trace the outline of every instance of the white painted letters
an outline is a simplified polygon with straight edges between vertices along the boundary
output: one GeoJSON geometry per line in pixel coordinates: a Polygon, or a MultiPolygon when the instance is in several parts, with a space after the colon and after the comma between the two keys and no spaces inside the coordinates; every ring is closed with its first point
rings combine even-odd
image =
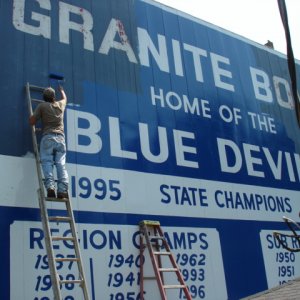
{"type": "Polygon", "coordinates": [[[70,30],[78,31],[83,34],[83,41],[84,49],[94,51],[94,47],[93,36],[91,31],[93,28],[93,18],[91,14],[86,10],[63,2],[59,2],[59,19],[60,23],[59,30],[59,34],[60,42],[67,44],[70,44],[70,30]],[[77,23],[70,20],[70,13],[78,15],[83,19],[83,23],[77,23]]]}
{"type": "MultiPolygon", "coordinates": [[[[30,25],[25,22],[25,0],[14,0],[13,17],[13,24],[17,30],[34,35],[39,35],[45,37],[43,38],[51,39],[51,21],[50,17],[36,12],[31,12],[31,19],[38,22],[39,24],[38,26],[30,25]]],[[[50,0],[36,0],[39,4],[41,8],[47,10],[51,10],[51,5],[50,0]]]]}

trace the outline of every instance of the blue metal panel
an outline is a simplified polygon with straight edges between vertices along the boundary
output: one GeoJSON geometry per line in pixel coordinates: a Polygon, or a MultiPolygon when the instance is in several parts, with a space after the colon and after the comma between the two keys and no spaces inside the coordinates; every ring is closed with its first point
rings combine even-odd
{"type": "MultiPolygon", "coordinates": [[[[29,257],[37,258],[32,265],[37,266],[41,249],[28,248],[27,244],[41,245],[25,230],[37,227],[39,221],[37,203],[30,199],[34,195],[34,177],[26,172],[33,164],[24,87],[26,82],[41,86],[56,85],[47,77],[50,72],[62,73],[66,78],[65,87],[69,102],[66,117],[66,133],[69,144],[67,160],[70,176],[70,193],[74,199],[78,224],[83,231],[82,240],[94,243],[92,249],[84,249],[85,257],[90,259],[89,276],[94,299],[104,295],[109,299],[138,299],[138,281],[128,285],[128,270],[112,268],[115,253],[136,253],[134,241],[140,219],[158,219],[167,229],[176,257],[185,272],[194,299],[237,299],[266,289],[300,275],[299,256],[291,257],[289,262],[280,261],[281,255],[288,256],[272,239],[272,231],[285,229],[280,220],[281,216],[298,217],[300,181],[299,132],[294,110],[288,107],[288,95],[285,84],[290,84],[286,58],[282,55],[215,27],[147,0],[72,0],[64,1],[0,0],[0,39],[6,43],[0,50],[0,73],[1,118],[0,135],[5,139],[0,145],[0,160],[7,172],[1,171],[0,198],[0,258],[4,263],[0,278],[0,298],[14,300],[15,290],[12,280],[17,277],[12,261],[17,257],[14,237],[24,233],[25,238],[17,246],[22,246],[24,266],[29,257]],[[120,252],[113,252],[114,248],[100,249],[99,240],[87,239],[86,233],[90,228],[96,235],[105,225],[109,229],[122,232],[124,238],[120,252]],[[193,255],[206,256],[205,267],[196,269],[193,264],[193,255]],[[92,270],[102,271],[104,279],[94,282],[92,270]],[[93,133],[92,123],[101,129],[93,133]],[[197,279],[192,278],[195,270],[200,273],[197,279]],[[255,91],[262,97],[270,95],[261,101],[255,91]],[[258,77],[251,77],[251,69],[258,77]],[[258,92],[253,83],[257,80],[258,92]],[[236,119],[230,119],[234,111],[236,119]]],[[[47,279],[42,291],[38,267],[30,271],[34,280],[28,284],[25,277],[18,290],[35,299],[51,299],[47,279]]],[[[153,288],[149,288],[146,295],[154,300],[153,288]]],[[[75,299],[72,293],[67,300],[75,299]]]]}

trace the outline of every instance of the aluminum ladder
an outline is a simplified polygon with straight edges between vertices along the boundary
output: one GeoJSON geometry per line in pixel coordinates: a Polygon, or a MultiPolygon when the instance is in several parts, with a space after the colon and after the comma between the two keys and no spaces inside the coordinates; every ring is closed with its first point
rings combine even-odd
{"type": "MultiPolygon", "coordinates": [[[[37,190],[41,215],[41,219],[45,238],[45,243],[47,254],[54,297],[54,300],[63,300],[60,289],[60,286],[64,284],[78,284],[82,288],[84,300],[90,300],[80,251],[80,249],[75,225],[75,221],[70,199],[47,198],[45,194],[41,164],[37,140],[36,134],[37,130],[35,126],[31,126],[33,147],[35,158],[39,185],[39,189],[37,190]],[[78,279],[72,280],[61,280],[57,270],[56,263],[59,262],[72,262],[77,263],[78,271],[78,279]],[[72,257],[59,258],[55,256],[53,245],[53,241],[67,241],[73,243],[75,255],[72,257]],[[60,236],[53,236],[51,233],[50,222],[60,223],[65,222],[69,223],[70,227],[71,235],[66,237],[60,236]],[[47,202],[56,202],[65,204],[66,210],[64,216],[49,216],[47,206],[47,202]]],[[[32,99],[31,92],[43,93],[44,88],[27,83],[25,88],[27,97],[29,115],[32,115],[33,111],[32,104],[42,102],[44,100],[32,99]]]]}
{"type": "MultiPolygon", "coordinates": [[[[165,237],[159,221],[154,221],[144,220],[139,223],[140,231],[140,261],[142,262],[144,252],[146,246],[148,249],[152,264],[157,282],[162,300],[167,300],[167,289],[182,289],[187,300],[193,300],[190,294],[187,286],[184,281],[183,277],[172,253],[169,245],[165,237]],[[172,272],[176,274],[178,282],[174,284],[167,284],[164,282],[164,278],[163,274],[166,272],[172,272]],[[168,257],[170,261],[172,267],[166,267],[168,268],[162,266],[162,256],[168,257]]],[[[140,263],[140,274],[141,278],[140,287],[140,291],[141,299],[144,300],[144,279],[151,279],[154,277],[144,277],[144,263],[140,263]]]]}

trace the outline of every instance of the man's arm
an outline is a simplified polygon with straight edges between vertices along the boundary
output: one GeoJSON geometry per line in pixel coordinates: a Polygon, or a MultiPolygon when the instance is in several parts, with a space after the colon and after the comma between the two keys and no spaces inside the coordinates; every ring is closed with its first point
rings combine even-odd
{"type": "Polygon", "coordinates": [[[62,99],[58,100],[60,101],[64,101],[67,102],[67,97],[65,92],[62,86],[60,84],[58,88],[61,94],[62,99]]]}

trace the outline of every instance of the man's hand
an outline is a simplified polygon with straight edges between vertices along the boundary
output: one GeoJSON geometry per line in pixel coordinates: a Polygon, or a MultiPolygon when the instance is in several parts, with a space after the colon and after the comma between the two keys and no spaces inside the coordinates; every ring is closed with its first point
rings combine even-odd
{"type": "Polygon", "coordinates": [[[36,124],[36,119],[34,115],[31,115],[29,118],[29,123],[32,127],[33,126],[36,124]]]}

